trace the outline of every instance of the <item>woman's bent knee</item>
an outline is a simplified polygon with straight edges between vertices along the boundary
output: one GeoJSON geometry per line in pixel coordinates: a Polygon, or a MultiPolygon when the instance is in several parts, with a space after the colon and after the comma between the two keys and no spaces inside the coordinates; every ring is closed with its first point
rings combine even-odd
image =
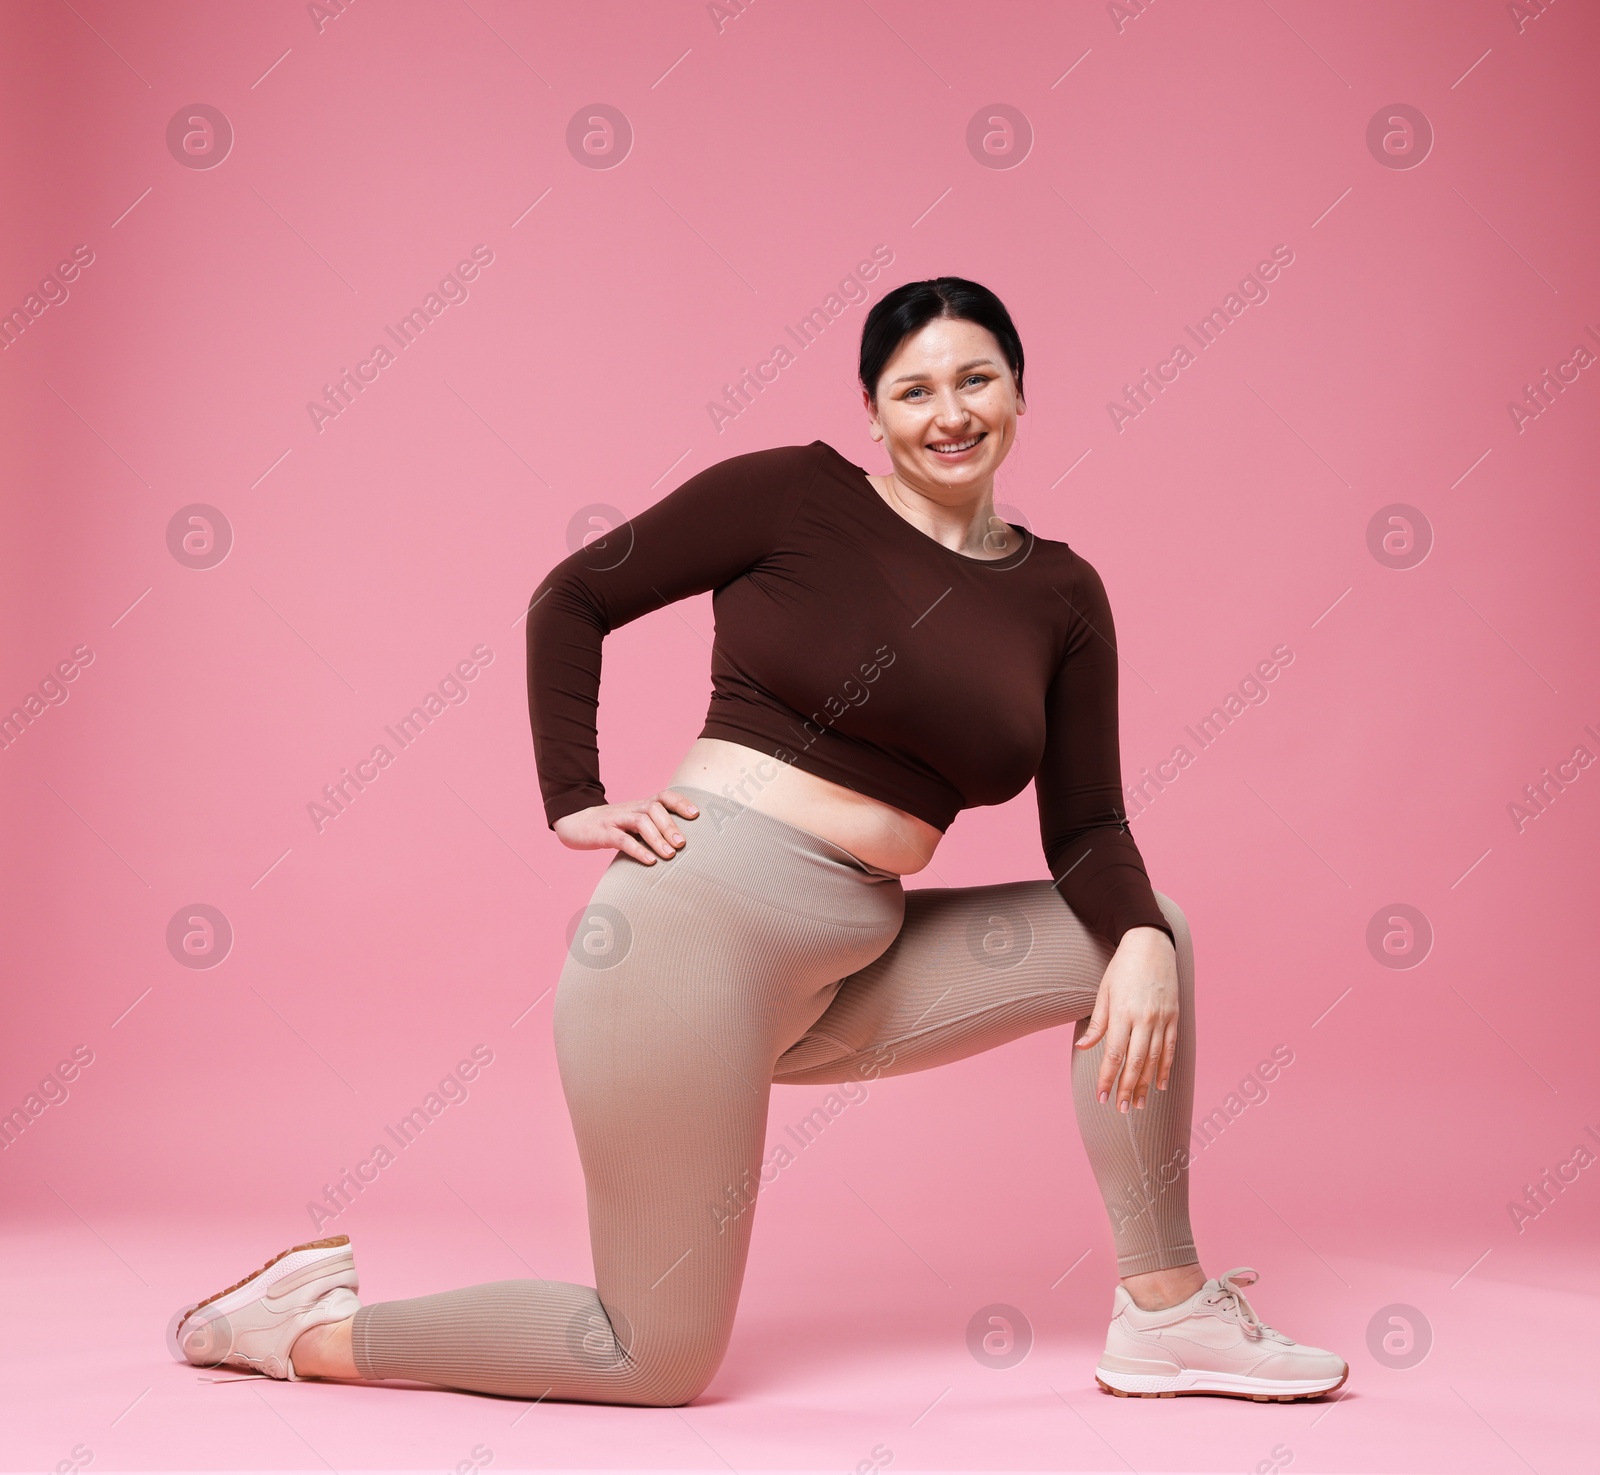
{"type": "Polygon", "coordinates": [[[674,1407],[687,1405],[702,1393],[712,1380],[722,1360],[720,1352],[714,1356],[695,1354],[650,1359],[634,1364],[627,1401],[638,1406],[657,1407],[674,1407]]]}

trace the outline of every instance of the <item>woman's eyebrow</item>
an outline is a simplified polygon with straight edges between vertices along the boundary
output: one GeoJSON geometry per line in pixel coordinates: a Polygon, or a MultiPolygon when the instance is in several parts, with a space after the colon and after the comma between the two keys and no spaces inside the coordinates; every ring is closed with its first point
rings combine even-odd
{"type": "MultiPolygon", "coordinates": [[[[994,361],[987,358],[981,358],[970,361],[959,366],[954,370],[958,374],[979,366],[994,366],[994,361]]],[[[933,376],[924,374],[910,374],[899,376],[890,383],[894,384],[933,376]]]]}

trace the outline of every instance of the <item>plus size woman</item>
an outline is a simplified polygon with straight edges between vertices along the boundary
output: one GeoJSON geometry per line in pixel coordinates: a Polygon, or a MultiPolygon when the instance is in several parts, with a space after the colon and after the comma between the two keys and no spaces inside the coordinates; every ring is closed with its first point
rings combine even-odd
{"type": "Polygon", "coordinates": [[[1072,1090],[1080,1131],[1108,1213],[1120,1279],[1096,1382],[1116,1394],[1212,1393],[1281,1400],[1322,1396],[1345,1382],[1346,1362],[1263,1324],[1244,1294],[1252,1269],[1206,1278],[1190,1231],[1187,1196],[1195,1033],[1193,955],[1183,912],[1153,888],[1124,816],[1120,775],[1115,634],[1104,585],[1074,549],[998,518],[993,483],[1024,414],[1022,345],[1005,306],[980,284],[947,277],[902,285],[870,309],[859,352],[863,406],[892,469],[871,476],[821,440],[724,459],[552,571],[532,598],[528,623],[529,707],[546,820],[569,848],[614,849],[563,965],[553,1011],[557,1057],[586,1179],[596,1287],[518,1279],[363,1306],[346,1236],[299,1245],[181,1315],[176,1345],[196,1365],[230,1364],[279,1378],[400,1379],[516,1397],[664,1406],[689,1403],[709,1384],[728,1346],[756,1207],[771,1084],[830,1084],[848,1101],[864,1081],[939,1065],[1051,1026],[1073,1024],[1072,1090]],[[706,723],[665,787],[648,799],[610,803],[600,780],[595,723],[604,635],[668,603],[714,590],[713,694],[706,723]],[[1050,880],[906,890],[960,809],[1008,801],[1033,782],[1050,880]]]}

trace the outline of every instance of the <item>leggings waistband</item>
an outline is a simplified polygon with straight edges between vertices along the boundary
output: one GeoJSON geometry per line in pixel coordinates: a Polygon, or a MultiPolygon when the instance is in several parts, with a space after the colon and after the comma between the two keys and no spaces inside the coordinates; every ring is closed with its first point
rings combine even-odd
{"type": "Polygon", "coordinates": [[[700,819],[710,817],[718,835],[724,835],[735,825],[769,845],[776,839],[787,846],[796,846],[821,853],[862,873],[873,880],[900,881],[899,873],[874,866],[824,836],[710,790],[691,785],[677,784],[670,786],[676,791],[694,799],[700,809],[700,819]]]}

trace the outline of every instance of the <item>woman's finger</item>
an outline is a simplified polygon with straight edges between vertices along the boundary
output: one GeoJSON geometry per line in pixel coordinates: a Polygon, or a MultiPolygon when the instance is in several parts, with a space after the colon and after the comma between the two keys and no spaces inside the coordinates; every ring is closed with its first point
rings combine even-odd
{"type": "Polygon", "coordinates": [[[699,809],[695,803],[672,789],[668,788],[662,790],[657,796],[658,800],[675,813],[687,818],[698,817],[699,809]]]}
{"type": "Polygon", "coordinates": [[[1175,1018],[1167,1027],[1157,1085],[1160,1090],[1166,1090],[1177,1051],[1179,1030],[1178,1022],[1175,1018]]]}
{"type": "Polygon", "coordinates": [[[1108,1101],[1111,1093],[1118,1088],[1119,1079],[1125,1068],[1129,1051],[1130,1031],[1129,1020],[1119,1012],[1109,1022],[1097,1091],[1098,1099],[1102,1102],[1108,1101]]]}
{"type": "Polygon", "coordinates": [[[663,803],[658,799],[650,802],[647,812],[664,838],[676,849],[685,843],[684,837],[663,803]]]}
{"type": "Polygon", "coordinates": [[[1076,1047],[1085,1050],[1091,1048],[1100,1041],[1106,1029],[1110,1011],[1108,991],[1103,982],[1097,994],[1094,1006],[1083,1033],[1076,1042],[1076,1047]]]}
{"type": "Polygon", "coordinates": [[[654,865],[657,858],[649,849],[625,829],[623,829],[620,820],[606,843],[612,847],[645,865],[654,865]]]}
{"type": "Polygon", "coordinates": [[[1134,1088],[1134,1109],[1142,1109],[1154,1084],[1165,1046],[1166,1028],[1164,1022],[1158,1020],[1151,1027],[1147,1043],[1147,1052],[1134,1088]]]}
{"type": "Polygon", "coordinates": [[[655,822],[647,812],[639,811],[630,816],[630,829],[661,858],[671,858],[676,854],[676,850],[662,834],[655,822]]]}
{"type": "Polygon", "coordinates": [[[1076,1042],[1076,1049],[1089,1050],[1101,1040],[1107,1023],[1097,1007],[1096,1011],[1086,1022],[1084,1031],[1076,1042]]]}
{"type": "Polygon", "coordinates": [[[1117,1104],[1119,1112],[1126,1112],[1133,1109],[1132,1104],[1149,1050],[1149,1027],[1142,1019],[1131,1027],[1126,1061],[1122,1071],[1118,1089],[1117,1104]]]}

